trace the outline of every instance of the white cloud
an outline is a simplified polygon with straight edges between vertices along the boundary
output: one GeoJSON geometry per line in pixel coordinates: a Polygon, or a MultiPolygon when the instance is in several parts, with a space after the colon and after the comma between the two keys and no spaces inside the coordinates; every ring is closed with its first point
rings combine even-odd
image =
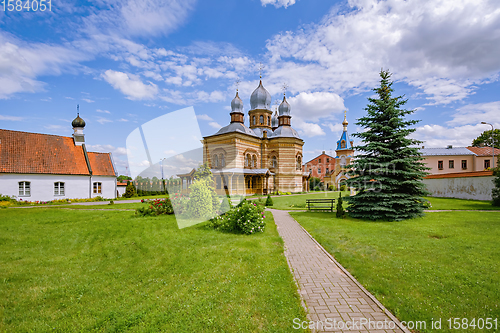
{"type": "Polygon", "coordinates": [[[116,89],[121,91],[122,93],[126,95],[128,99],[134,100],[151,99],[157,95],[158,91],[158,87],[154,83],[145,84],[135,75],[125,73],[112,70],[108,70],[101,76],[116,89]]]}
{"type": "Polygon", "coordinates": [[[82,98],[82,100],[88,103],[93,103],[96,101],[86,98],[82,98]]]}
{"type": "Polygon", "coordinates": [[[196,115],[197,119],[208,121],[213,121],[213,119],[209,116],[207,114],[204,114],[200,115],[196,115]]]}
{"type": "Polygon", "coordinates": [[[123,122],[127,122],[130,120],[123,118],[121,118],[116,121],[123,122]]]}
{"type": "Polygon", "coordinates": [[[422,145],[429,148],[436,148],[440,147],[443,148],[449,145],[460,147],[470,146],[473,140],[481,134],[485,130],[491,129],[490,128],[480,124],[474,125],[467,125],[448,128],[440,125],[432,124],[417,127],[416,132],[411,135],[411,137],[423,141],[422,145]]]}
{"type": "Polygon", "coordinates": [[[292,115],[309,121],[318,121],[319,118],[325,118],[329,117],[333,114],[342,112],[345,108],[343,99],[337,94],[326,92],[314,92],[312,93],[302,92],[294,97],[289,98],[288,101],[291,107],[292,115]]]}
{"type": "Polygon", "coordinates": [[[113,155],[118,156],[126,156],[127,154],[127,149],[123,147],[115,147],[112,145],[104,145],[98,144],[96,145],[86,145],[88,150],[90,151],[107,153],[111,152],[113,155]]]}
{"type": "Polygon", "coordinates": [[[369,89],[378,83],[378,73],[382,67],[390,69],[394,74],[394,79],[403,81],[421,90],[429,99],[430,104],[445,104],[460,100],[473,93],[475,86],[496,79],[500,70],[500,12],[497,2],[492,0],[393,0],[389,1],[367,0],[349,0],[347,8],[335,7],[320,23],[301,30],[283,32],[267,42],[268,55],[270,59],[269,76],[279,82],[290,82],[292,91],[326,90],[341,93],[369,89]]]}
{"type": "Polygon", "coordinates": [[[102,117],[97,117],[97,120],[96,121],[101,124],[109,123],[113,121],[112,120],[102,117]]]}
{"type": "Polygon", "coordinates": [[[71,69],[78,66],[78,62],[86,59],[87,56],[74,50],[70,47],[60,46],[41,43],[26,43],[17,39],[0,31],[0,99],[6,99],[16,93],[25,92],[35,92],[42,91],[44,86],[43,82],[37,80],[37,77],[43,75],[58,75],[71,69]]]}
{"type": "Polygon", "coordinates": [[[306,122],[299,118],[292,118],[292,126],[298,130],[302,137],[303,136],[308,137],[321,136],[326,135],[322,128],[317,124],[311,123],[306,122]]]}
{"type": "Polygon", "coordinates": [[[212,128],[218,129],[222,128],[222,126],[216,122],[209,122],[209,126],[214,127],[212,128]]]}
{"type": "Polygon", "coordinates": [[[195,0],[166,0],[162,1],[150,0],[102,0],[97,3],[94,13],[88,16],[83,19],[85,28],[88,34],[93,34],[97,32],[103,32],[107,34],[119,34],[127,36],[148,36],[165,35],[173,31],[185,22],[195,3],[195,0]]]}
{"type": "Polygon", "coordinates": [[[24,119],[24,117],[12,116],[0,115],[0,120],[13,121],[23,121],[24,119]]]}
{"type": "Polygon", "coordinates": [[[297,1],[293,0],[261,0],[262,7],[263,6],[265,6],[269,4],[273,5],[277,8],[281,7],[288,8],[286,7],[293,5],[297,1]]]}
{"type": "MultiPolygon", "coordinates": [[[[452,125],[477,124],[481,123],[482,121],[492,123],[496,128],[500,127],[500,101],[498,101],[485,103],[471,104],[458,108],[456,113],[452,116],[452,120],[448,121],[447,124],[452,125]]],[[[486,125],[482,125],[483,127],[486,125]]]]}
{"type": "Polygon", "coordinates": [[[111,114],[111,112],[107,110],[96,109],[96,112],[101,113],[111,114]]]}

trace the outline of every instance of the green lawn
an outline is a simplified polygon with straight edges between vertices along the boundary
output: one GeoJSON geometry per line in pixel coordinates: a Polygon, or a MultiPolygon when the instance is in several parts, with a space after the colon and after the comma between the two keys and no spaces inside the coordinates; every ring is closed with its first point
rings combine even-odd
{"type": "MultiPolygon", "coordinates": [[[[307,213],[295,212],[291,215],[380,301],[402,321],[426,320],[429,326],[432,319],[442,318],[442,332],[458,332],[446,329],[448,318],[497,318],[500,322],[500,241],[500,212],[450,212],[428,213],[422,218],[401,222],[372,222],[349,219],[336,219],[334,213],[307,213]]],[[[432,332],[428,329],[421,332],[432,332]]],[[[458,330],[463,332],[472,330],[458,330]]]]}
{"type": "Polygon", "coordinates": [[[500,210],[500,207],[492,206],[491,201],[468,200],[462,199],[449,198],[427,197],[425,198],[430,201],[432,206],[430,209],[435,210],[500,210]]]}
{"type": "Polygon", "coordinates": [[[110,212],[33,208],[29,209],[0,209],[0,332],[55,332],[94,331],[113,332],[122,331],[145,332],[293,332],[293,319],[297,317],[305,321],[305,312],[301,306],[294,282],[283,253],[283,244],[277,233],[271,214],[267,214],[267,230],[262,234],[248,236],[216,232],[201,225],[179,230],[173,216],[138,218],[131,212],[110,212]]]}
{"type": "MultiPolygon", "coordinates": [[[[313,199],[332,198],[337,199],[340,192],[312,192],[307,194],[301,195],[285,195],[277,197],[272,197],[273,202],[273,206],[271,208],[275,209],[286,210],[306,210],[306,199],[313,199]]],[[[342,192],[342,196],[344,197],[349,195],[349,192],[342,192]]],[[[261,200],[265,201],[265,197],[261,200]]]]}
{"type": "Polygon", "coordinates": [[[140,207],[146,206],[146,204],[144,203],[117,203],[110,205],[111,204],[97,205],[96,204],[90,205],[70,205],[62,207],[47,207],[49,208],[53,208],[58,209],[62,208],[67,209],[136,209],[140,207]]]}

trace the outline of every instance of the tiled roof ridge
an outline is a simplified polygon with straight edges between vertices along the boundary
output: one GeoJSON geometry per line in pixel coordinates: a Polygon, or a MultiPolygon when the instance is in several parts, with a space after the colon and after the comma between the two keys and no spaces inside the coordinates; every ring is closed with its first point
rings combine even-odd
{"type": "Polygon", "coordinates": [[[53,136],[57,137],[73,139],[71,136],[67,136],[52,134],[40,133],[30,132],[22,131],[12,130],[4,129],[0,129],[0,131],[7,131],[12,132],[23,133],[35,135],[53,136]]]}

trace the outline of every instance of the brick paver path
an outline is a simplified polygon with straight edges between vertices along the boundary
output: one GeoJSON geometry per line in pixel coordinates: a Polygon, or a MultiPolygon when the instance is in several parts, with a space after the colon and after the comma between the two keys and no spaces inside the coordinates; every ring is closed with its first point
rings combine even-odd
{"type": "MultiPolygon", "coordinates": [[[[367,291],[331,256],[285,211],[269,209],[273,214],[279,233],[285,244],[285,253],[290,267],[298,284],[300,294],[307,305],[308,313],[308,320],[312,321],[314,327],[320,329],[312,331],[361,332],[410,332],[406,329],[402,329],[399,321],[387,310],[367,291]],[[345,325],[349,325],[348,329],[345,325]]],[[[307,322],[302,325],[307,327],[307,322]]]]}

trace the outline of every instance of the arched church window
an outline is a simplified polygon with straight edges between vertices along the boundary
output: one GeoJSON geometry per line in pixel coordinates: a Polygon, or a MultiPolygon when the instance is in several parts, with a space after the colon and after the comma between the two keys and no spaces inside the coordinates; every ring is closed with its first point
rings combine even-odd
{"type": "Polygon", "coordinates": [[[300,170],[302,168],[301,161],[301,156],[297,156],[296,167],[297,170],[300,170]]]}
{"type": "Polygon", "coordinates": [[[268,116],[267,119],[267,125],[270,126],[270,116],[268,116]]]}
{"type": "Polygon", "coordinates": [[[257,124],[256,123],[256,120],[255,116],[252,117],[253,121],[253,125],[257,124]]]}
{"type": "Polygon", "coordinates": [[[221,167],[225,167],[225,156],[222,154],[221,153],[220,160],[221,167]]]}
{"type": "Polygon", "coordinates": [[[252,167],[255,168],[257,167],[257,159],[255,155],[253,155],[252,160],[252,167]]]}
{"type": "Polygon", "coordinates": [[[218,166],[218,156],[216,155],[215,154],[213,160],[214,158],[214,168],[217,168],[218,166]]]}
{"type": "Polygon", "coordinates": [[[248,167],[246,168],[250,167],[250,156],[248,153],[245,157],[245,167],[248,167]]]}
{"type": "Polygon", "coordinates": [[[276,168],[278,167],[278,163],[276,155],[275,157],[274,155],[271,159],[271,166],[272,168],[276,168]]]}
{"type": "Polygon", "coordinates": [[[262,115],[260,115],[259,120],[261,125],[264,124],[264,116],[262,115]]]}
{"type": "Polygon", "coordinates": [[[346,143],[343,139],[341,142],[341,149],[345,149],[346,147],[346,143]]]}

